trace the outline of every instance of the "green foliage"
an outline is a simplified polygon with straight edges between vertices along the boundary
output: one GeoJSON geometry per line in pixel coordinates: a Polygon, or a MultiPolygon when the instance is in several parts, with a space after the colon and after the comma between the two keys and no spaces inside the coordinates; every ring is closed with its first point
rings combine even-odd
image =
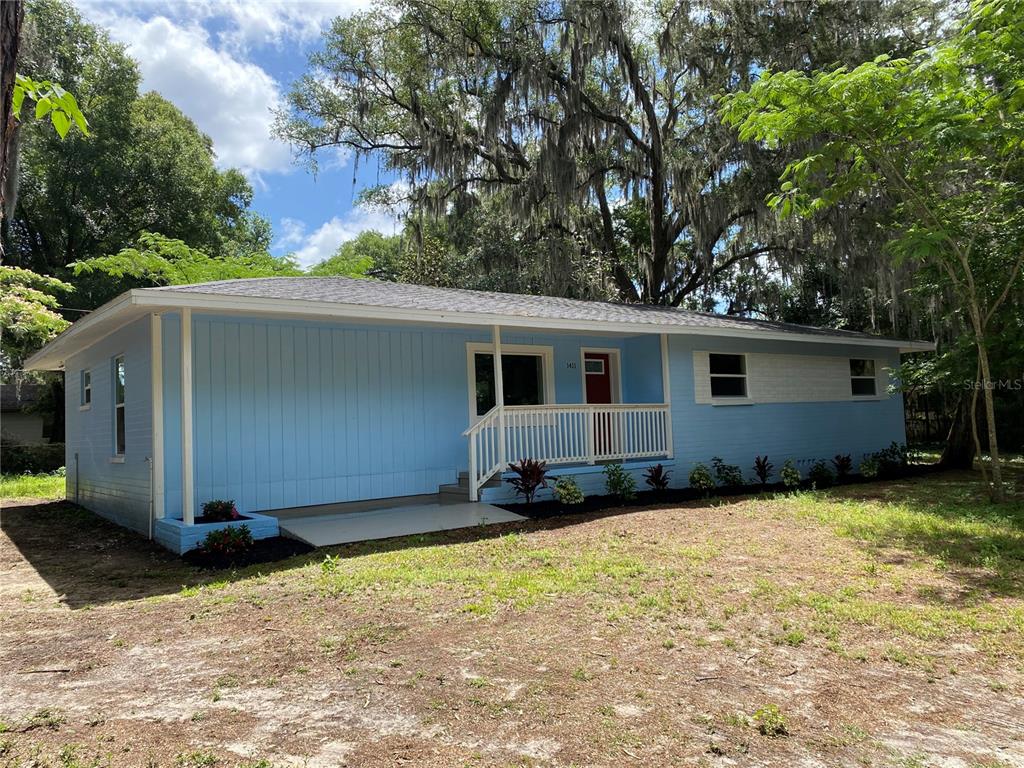
{"type": "Polygon", "coordinates": [[[836,475],[839,480],[843,480],[849,476],[853,468],[853,464],[852,457],[848,454],[839,454],[832,458],[832,462],[836,475]]]}
{"type": "Polygon", "coordinates": [[[381,273],[388,278],[399,258],[401,241],[400,236],[385,236],[375,231],[369,230],[361,233],[354,239],[342,243],[332,256],[312,267],[309,273],[315,276],[333,276],[356,277],[376,276],[381,273]]]}
{"type": "Polygon", "coordinates": [[[800,471],[795,465],[792,459],[787,459],[784,464],[780,472],[780,478],[785,486],[792,489],[798,487],[802,479],[800,471]]]}
{"type": "Polygon", "coordinates": [[[604,466],[603,472],[605,476],[605,487],[608,494],[613,496],[624,502],[634,499],[636,495],[636,481],[632,474],[626,471],[620,463],[611,463],[604,466]]]}
{"type": "Polygon", "coordinates": [[[771,476],[774,466],[769,460],[767,455],[763,456],[756,456],[753,468],[756,476],[763,487],[767,485],[768,481],[771,476]]]}
{"type": "Polygon", "coordinates": [[[698,463],[691,471],[688,478],[689,485],[693,488],[702,491],[706,493],[715,488],[716,484],[709,469],[705,465],[698,463]]]}
{"type": "Polygon", "coordinates": [[[302,275],[293,261],[274,257],[265,252],[223,257],[213,257],[183,242],[157,233],[143,232],[134,247],[126,248],[113,255],[97,257],[69,265],[75,276],[94,275],[116,279],[123,290],[126,277],[141,286],[174,285],[241,278],[302,275]]]}
{"type": "Polygon", "coordinates": [[[906,472],[908,461],[908,452],[905,445],[893,442],[888,447],[872,454],[877,463],[879,476],[888,479],[900,477],[906,472]]]}
{"type": "MultiPolygon", "coordinates": [[[[55,500],[64,499],[66,490],[66,477],[62,467],[55,471],[36,474],[4,474],[0,479],[0,501],[4,501],[29,498],[55,500]]],[[[7,471],[8,447],[4,446],[4,470],[7,471]]]]}
{"type": "Polygon", "coordinates": [[[712,464],[718,484],[726,487],[743,485],[743,478],[742,473],[738,466],[726,464],[721,458],[716,456],[712,458],[712,464]]]}
{"type": "Polygon", "coordinates": [[[73,94],[65,90],[58,84],[46,80],[39,82],[20,74],[16,74],[12,100],[12,111],[15,118],[20,120],[23,103],[26,98],[35,104],[34,116],[37,120],[49,116],[53,127],[61,139],[64,139],[71,127],[75,124],[85,137],[89,135],[88,124],[73,94]]]}
{"type": "Polygon", "coordinates": [[[563,504],[568,505],[575,505],[580,504],[585,500],[585,495],[573,478],[569,476],[562,476],[556,480],[553,491],[556,499],[563,504]]]}
{"type": "Polygon", "coordinates": [[[233,500],[210,500],[202,504],[202,516],[209,522],[224,522],[239,519],[240,515],[233,500]]]}
{"type": "Polygon", "coordinates": [[[548,488],[547,466],[546,462],[527,458],[519,462],[510,464],[508,468],[515,475],[507,480],[513,487],[518,494],[523,496],[527,504],[532,503],[539,488],[548,488]]]}
{"type": "MultiPolygon", "coordinates": [[[[63,140],[49,126],[35,120],[22,123],[19,132],[19,173],[16,202],[3,228],[5,263],[64,278],[66,265],[118,252],[136,239],[140,231],[158,232],[217,257],[265,250],[269,243],[269,225],[249,211],[253,188],[237,169],[217,170],[211,141],[179,109],[155,92],[140,95],[138,66],[106,33],[84,21],[72,5],[62,0],[34,0],[27,4],[25,31],[18,67],[42,81],[57,82],[77,96],[82,109],[89,115],[88,138],[79,130],[69,131],[63,140]]],[[[120,292],[121,286],[80,274],[68,303],[76,308],[92,309],[120,292]]]]}
{"type": "Polygon", "coordinates": [[[759,732],[763,735],[770,737],[774,737],[783,736],[788,734],[787,720],[777,705],[773,704],[768,704],[755,711],[753,715],[753,719],[757,726],[759,732]]]}
{"type": "Polygon", "coordinates": [[[5,474],[19,475],[24,474],[53,473],[65,465],[65,443],[51,443],[28,445],[12,444],[5,440],[2,445],[2,467],[5,474]]]}
{"type": "Polygon", "coordinates": [[[26,357],[68,327],[69,323],[56,310],[59,306],[57,294],[71,292],[72,286],[55,278],[37,274],[25,269],[0,265],[0,326],[3,330],[0,341],[0,370],[6,375],[11,371],[19,368],[26,357]]]}
{"type": "Polygon", "coordinates": [[[825,460],[818,460],[813,464],[808,472],[808,479],[813,483],[816,488],[821,489],[827,488],[832,486],[835,480],[835,476],[825,460]]]}
{"type": "Polygon", "coordinates": [[[200,545],[200,549],[207,553],[216,556],[229,558],[243,554],[251,550],[255,544],[250,529],[246,524],[236,526],[231,526],[210,531],[205,537],[200,545]]]}
{"type": "Polygon", "coordinates": [[[860,474],[867,479],[873,479],[877,477],[879,473],[879,462],[872,454],[863,458],[860,465],[860,474]]]}
{"type": "Polygon", "coordinates": [[[658,492],[665,491],[669,485],[671,473],[665,469],[663,465],[659,463],[648,468],[644,474],[645,482],[653,491],[658,492]]]}

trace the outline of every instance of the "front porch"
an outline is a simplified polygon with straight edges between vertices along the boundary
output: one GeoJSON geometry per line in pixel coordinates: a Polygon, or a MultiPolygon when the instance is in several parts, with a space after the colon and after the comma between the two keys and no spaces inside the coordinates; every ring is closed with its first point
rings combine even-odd
{"type": "MultiPolygon", "coordinates": [[[[660,366],[632,372],[633,376],[659,379],[663,402],[631,403],[620,402],[622,373],[618,355],[580,347],[583,403],[540,402],[522,405],[507,396],[505,388],[505,354],[500,326],[492,328],[492,343],[483,350],[490,358],[493,393],[481,390],[479,383],[481,369],[480,360],[476,358],[470,368],[478,415],[481,403],[494,405],[477,419],[463,434],[468,443],[468,497],[471,502],[482,498],[481,490],[493,478],[502,476],[509,464],[528,459],[546,462],[549,466],[570,465],[594,465],[600,462],[673,458],[673,446],[667,335],[661,335],[660,366]]],[[[536,400],[544,400],[539,391],[536,400]]]]}

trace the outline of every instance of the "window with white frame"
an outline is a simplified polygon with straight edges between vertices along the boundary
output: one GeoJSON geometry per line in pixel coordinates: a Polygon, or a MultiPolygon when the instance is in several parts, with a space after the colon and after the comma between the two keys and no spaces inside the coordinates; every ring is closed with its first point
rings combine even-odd
{"type": "MultiPolygon", "coordinates": [[[[505,345],[502,351],[502,374],[504,394],[504,404],[508,406],[527,405],[541,405],[553,401],[553,362],[551,347],[523,345],[505,345]]],[[[496,404],[493,356],[490,345],[473,343],[467,346],[470,356],[469,362],[471,406],[471,414],[478,418],[487,413],[496,404]]]]}
{"type": "Polygon", "coordinates": [[[875,396],[877,392],[875,361],[871,359],[850,359],[851,392],[852,396],[875,396]]]}
{"type": "Polygon", "coordinates": [[[747,378],[744,354],[709,353],[710,390],[712,398],[747,398],[747,378]]]}
{"type": "Polygon", "coordinates": [[[80,406],[84,409],[90,407],[92,398],[91,375],[91,370],[85,369],[80,372],[80,406]]]}
{"type": "Polygon", "coordinates": [[[114,358],[113,365],[113,375],[114,387],[113,394],[114,416],[114,456],[123,456],[125,452],[125,357],[121,355],[114,358]]]}

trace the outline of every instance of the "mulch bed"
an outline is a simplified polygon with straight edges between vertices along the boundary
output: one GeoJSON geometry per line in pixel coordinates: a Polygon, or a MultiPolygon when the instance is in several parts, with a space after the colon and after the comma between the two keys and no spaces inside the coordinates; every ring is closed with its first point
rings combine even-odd
{"type": "MultiPolygon", "coordinates": [[[[792,491],[780,482],[763,486],[759,484],[719,487],[708,493],[692,488],[672,488],[662,491],[638,490],[633,500],[625,501],[610,495],[588,495],[581,504],[567,505],[553,499],[536,501],[531,504],[518,503],[499,503],[494,505],[531,519],[538,520],[561,516],[630,508],[637,508],[702,500],[714,497],[728,497],[792,491]]],[[[867,479],[857,473],[834,482],[833,486],[852,485],[887,480],[898,479],[890,476],[867,479]]],[[[921,476],[936,472],[940,467],[930,465],[910,465],[898,478],[921,476]]],[[[813,483],[805,479],[799,486],[799,490],[810,490],[814,487],[813,483]]]]}
{"type": "Polygon", "coordinates": [[[287,537],[278,536],[255,540],[253,548],[245,552],[229,556],[207,552],[201,549],[193,549],[181,556],[189,564],[200,568],[216,570],[242,567],[281,560],[313,551],[314,547],[304,542],[287,537]]]}

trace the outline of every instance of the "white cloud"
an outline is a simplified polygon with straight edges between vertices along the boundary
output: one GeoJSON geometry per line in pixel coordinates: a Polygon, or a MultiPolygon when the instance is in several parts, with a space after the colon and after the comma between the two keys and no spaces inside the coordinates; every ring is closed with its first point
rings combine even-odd
{"type": "Polygon", "coordinates": [[[213,47],[208,33],[198,25],[181,26],[162,15],[145,21],[132,17],[122,17],[107,25],[113,38],[126,44],[128,53],[139,62],[143,80],[141,89],[157,91],[183,111],[212,139],[219,166],[239,168],[252,177],[258,177],[260,173],[286,170],[292,165],[290,148],[272,136],[273,110],[282,103],[279,84],[260,66],[213,47]]]}
{"type": "Polygon", "coordinates": [[[360,208],[354,208],[341,217],[333,217],[307,236],[304,223],[291,219],[281,219],[280,228],[284,233],[274,245],[275,250],[286,251],[290,245],[301,245],[294,252],[294,256],[302,267],[309,267],[332,256],[341,244],[356,237],[364,231],[375,230],[387,235],[395,234],[398,230],[399,220],[395,215],[383,210],[360,208]]]}

